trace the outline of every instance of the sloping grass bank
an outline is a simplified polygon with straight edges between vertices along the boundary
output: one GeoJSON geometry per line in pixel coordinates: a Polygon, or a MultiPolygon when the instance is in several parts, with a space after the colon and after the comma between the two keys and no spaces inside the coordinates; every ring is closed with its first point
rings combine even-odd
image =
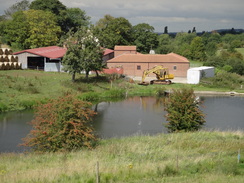
{"type": "Polygon", "coordinates": [[[156,182],[186,182],[196,182],[207,183],[211,182],[220,183],[234,183],[243,181],[244,171],[244,132],[208,132],[200,131],[202,132],[170,134],[162,134],[155,136],[137,136],[118,139],[101,140],[99,145],[94,150],[82,150],[77,152],[65,153],[39,154],[29,153],[31,154],[0,154],[0,182],[4,183],[23,182],[27,183],[40,182],[59,182],[57,183],[76,182],[96,182],[96,165],[99,161],[99,170],[101,182],[143,182],[147,183],[156,182]],[[237,162],[238,150],[241,149],[241,158],[240,163],[237,162]]]}
{"type": "MultiPolygon", "coordinates": [[[[158,85],[154,85],[142,86],[124,79],[121,79],[110,82],[108,78],[104,76],[98,78],[91,75],[88,81],[85,80],[83,75],[77,75],[77,82],[71,82],[71,75],[64,73],[47,72],[30,70],[11,70],[9,71],[0,71],[0,112],[4,111],[21,110],[31,108],[40,102],[43,103],[52,97],[52,99],[70,93],[77,95],[80,99],[92,102],[117,100],[122,99],[126,96],[138,95],[142,96],[154,96],[167,90],[173,88],[181,88],[186,86],[186,84],[158,85]]],[[[230,91],[226,85],[226,83],[222,83],[222,87],[218,85],[208,84],[190,85],[194,90],[209,91],[230,91]]],[[[244,92],[244,87],[238,90],[237,92],[244,92]]]]}

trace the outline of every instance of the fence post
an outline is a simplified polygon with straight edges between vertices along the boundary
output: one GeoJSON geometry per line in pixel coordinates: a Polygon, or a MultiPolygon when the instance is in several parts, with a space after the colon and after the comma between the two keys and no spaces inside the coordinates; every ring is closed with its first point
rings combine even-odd
{"type": "Polygon", "coordinates": [[[96,183],[100,183],[100,179],[99,170],[99,162],[97,160],[96,167],[96,183]]]}
{"type": "Polygon", "coordinates": [[[240,148],[238,151],[237,163],[240,163],[240,159],[241,157],[240,152],[240,148]]]}

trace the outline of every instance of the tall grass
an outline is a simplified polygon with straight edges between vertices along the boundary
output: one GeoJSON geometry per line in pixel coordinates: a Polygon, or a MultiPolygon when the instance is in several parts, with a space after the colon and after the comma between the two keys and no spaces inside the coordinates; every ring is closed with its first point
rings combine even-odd
{"type": "Polygon", "coordinates": [[[212,132],[200,131],[202,132],[170,134],[162,134],[155,136],[136,136],[117,139],[102,140],[95,150],[82,150],[77,152],[49,154],[1,154],[0,159],[1,163],[0,168],[0,182],[4,183],[19,182],[95,182],[96,178],[96,162],[98,161],[100,165],[99,169],[101,182],[183,182],[234,182],[242,182],[244,174],[244,153],[242,152],[244,148],[244,133],[240,131],[238,132],[212,132]],[[237,164],[237,155],[238,149],[241,149],[241,162],[237,164]]]}

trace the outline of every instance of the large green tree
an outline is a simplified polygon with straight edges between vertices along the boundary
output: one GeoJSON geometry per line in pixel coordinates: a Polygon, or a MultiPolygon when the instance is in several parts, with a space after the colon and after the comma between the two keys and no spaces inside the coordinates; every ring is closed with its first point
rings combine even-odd
{"type": "Polygon", "coordinates": [[[191,56],[190,54],[191,59],[201,61],[206,61],[205,47],[204,45],[201,37],[198,36],[194,38],[191,42],[190,46],[191,56]]]}
{"type": "Polygon", "coordinates": [[[166,54],[172,52],[173,52],[174,48],[173,44],[172,44],[174,39],[172,38],[167,34],[162,34],[158,36],[158,42],[157,53],[162,54],[166,54]]]}
{"type": "Polygon", "coordinates": [[[113,49],[115,45],[128,45],[132,44],[132,38],[131,34],[132,30],[132,26],[128,20],[122,17],[116,18],[106,15],[104,18],[104,19],[98,21],[98,22],[96,25],[96,35],[98,38],[102,46],[108,48],[113,49]],[[104,23],[104,24],[101,23],[105,22],[104,23]]]}
{"type": "Polygon", "coordinates": [[[132,34],[134,42],[134,43],[137,47],[137,51],[140,52],[145,53],[149,53],[150,49],[156,49],[158,45],[157,35],[158,34],[154,33],[154,27],[149,25],[149,24],[144,23],[140,23],[132,27],[132,34]]]}
{"type": "Polygon", "coordinates": [[[60,15],[63,10],[66,10],[66,6],[62,4],[59,0],[36,0],[32,1],[30,5],[30,9],[38,10],[49,11],[58,16],[59,15],[60,15]]]}
{"type": "Polygon", "coordinates": [[[59,26],[60,26],[62,31],[62,35],[64,35],[71,29],[73,29],[73,31],[77,31],[81,26],[88,26],[90,23],[90,17],[87,16],[85,12],[79,8],[68,8],[64,5],[58,0],[35,0],[31,3],[30,8],[33,9],[38,10],[49,11],[53,13],[57,18],[57,22],[59,26]]]}
{"type": "Polygon", "coordinates": [[[78,31],[79,27],[84,26],[88,26],[90,23],[90,17],[87,16],[85,11],[83,11],[79,8],[67,8],[67,9],[61,12],[60,19],[60,25],[63,31],[67,33],[68,31],[72,29],[74,32],[78,31]]]}
{"type": "Polygon", "coordinates": [[[56,17],[50,12],[45,12],[41,10],[30,10],[23,13],[25,13],[29,28],[29,35],[30,35],[25,41],[29,48],[34,48],[53,45],[57,44],[58,39],[58,35],[62,32],[61,31],[60,27],[56,24],[56,17]]]}
{"type": "Polygon", "coordinates": [[[67,51],[63,59],[64,70],[69,72],[72,76],[72,80],[74,83],[76,74],[85,71],[87,80],[88,78],[89,72],[92,71],[101,70],[103,66],[102,64],[103,62],[103,51],[101,48],[97,38],[94,36],[93,32],[93,28],[81,27],[76,33],[70,32],[69,31],[67,41],[64,43],[67,48],[67,51]]]}
{"type": "Polygon", "coordinates": [[[52,13],[56,16],[56,20],[58,24],[61,28],[64,33],[66,29],[66,25],[64,23],[66,20],[67,22],[66,18],[65,13],[66,15],[66,10],[67,10],[66,6],[62,4],[63,3],[58,0],[33,0],[30,5],[30,9],[39,10],[48,11],[52,13]]]}
{"type": "Polygon", "coordinates": [[[58,36],[61,32],[60,28],[56,23],[56,18],[51,12],[47,12],[40,10],[30,10],[26,11],[21,11],[17,12],[12,15],[12,19],[7,22],[4,30],[5,32],[4,36],[8,43],[12,46],[16,47],[16,49],[24,49],[40,47],[47,46],[55,45],[58,40],[58,36]]]}
{"type": "Polygon", "coordinates": [[[29,28],[26,16],[23,11],[17,11],[19,12],[15,12],[12,16],[12,19],[7,21],[4,23],[3,32],[3,36],[7,44],[9,44],[12,48],[17,49],[24,49],[29,48],[25,41],[29,36],[29,28]]]}
{"type": "Polygon", "coordinates": [[[189,58],[189,52],[191,41],[196,37],[196,33],[189,33],[179,32],[181,33],[177,33],[176,37],[175,37],[173,42],[172,43],[172,44],[174,48],[173,52],[177,53],[186,57],[189,58]]]}

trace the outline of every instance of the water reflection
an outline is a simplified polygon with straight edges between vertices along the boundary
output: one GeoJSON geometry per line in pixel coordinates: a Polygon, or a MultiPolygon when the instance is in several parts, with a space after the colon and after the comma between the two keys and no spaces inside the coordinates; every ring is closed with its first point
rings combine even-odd
{"type": "Polygon", "coordinates": [[[201,108],[207,116],[205,118],[207,122],[205,126],[206,129],[223,130],[244,130],[244,97],[223,96],[207,97],[203,97],[203,96],[199,99],[203,101],[203,107],[201,108]]]}
{"type": "MultiPolygon", "coordinates": [[[[163,105],[165,98],[145,97],[135,97],[119,102],[112,102],[106,103],[104,102],[97,105],[98,116],[95,119],[95,127],[99,135],[103,138],[118,137],[139,134],[155,134],[168,131],[163,126],[166,122],[164,116],[166,113],[163,109],[163,105]]],[[[244,97],[220,96],[202,96],[197,98],[203,102],[203,105],[200,107],[205,115],[206,123],[203,128],[207,130],[244,130],[244,97]]]]}
{"type": "MultiPolygon", "coordinates": [[[[149,134],[151,135],[168,131],[162,125],[167,122],[164,117],[166,113],[163,108],[164,98],[146,97],[132,97],[134,98],[129,98],[123,101],[113,102],[102,102],[94,106],[94,110],[98,111],[98,115],[95,117],[94,124],[95,129],[100,137],[104,138],[128,136],[138,134],[149,134]]],[[[200,107],[206,115],[206,124],[203,128],[210,130],[214,129],[221,130],[244,130],[244,97],[211,96],[202,96],[198,98],[203,102],[203,107],[200,107]]],[[[24,147],[18,147],[18,144],[21,143],[21,139],[27,135],[32,127],[26,124],[33,119],[33,111],[23,111],[21,112],[12,112],[0,114],[0,152],[17,152],[24,151],[24,147]]]]}
{"type": "Polygon", "coordinates": [[[157,101],[154,97],[135,97],[119,102],[106,102],[108,103],[103,102],[98,104],[97,108],[98,114],[95,119],[95,127],[98,133],[102,138],[117,137],[132,135],[139,134],[153,134],[160,133],[164,132],[163,123],[166,122],[164,118],[164,112],[162,106],[158,106],[157,101]]]}
{"type": "Polygon", "coordinates": [[[17,112],[12,112],[4,113],[0,114],[0,152],[21,152],[25,150],[26,148],[17,146],[21,143],[22,143],[21,139],[25,137],[29,132],[31,130],[31,126],[26,123],[29,122],[33,119],[33,111],[29,110],[25,110],[27,111],[17,112]]]}

